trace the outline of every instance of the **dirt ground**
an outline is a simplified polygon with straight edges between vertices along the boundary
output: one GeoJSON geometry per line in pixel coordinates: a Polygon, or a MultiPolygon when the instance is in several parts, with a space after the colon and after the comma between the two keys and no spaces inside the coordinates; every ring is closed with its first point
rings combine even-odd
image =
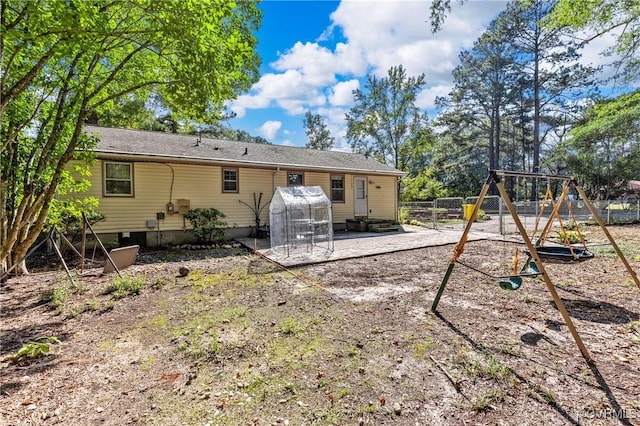
{"type": "MultiPolygon", "coordinates": [[[[285,270],[243,249],[147,252],[118,279],[116,275],[100,276],[97,269],[75,276],[73,285],[60,271],[45,271],[11,279],[0,287],[1,346],[0,351],[0,424],[7,425],[478,425],[640,424],[640,291],[622,264],[597,228],[584,230],[597,256],[587,262],[544,265],[595,363],[584,359],[541,278],[526,278],[518,291],[503,291],[493,277],[510,273],[514,253],[523,247],[499,241],[469,242],[460,260],[481,272],[456,264],[436,314],[429,310],[453,252],[453,246],[433,247],[285,270]],[[21,348],[29,354],[16,357],[21,348]]],[[[635,270],[640,270],[640,225],[609,228],[635,270]]]]}

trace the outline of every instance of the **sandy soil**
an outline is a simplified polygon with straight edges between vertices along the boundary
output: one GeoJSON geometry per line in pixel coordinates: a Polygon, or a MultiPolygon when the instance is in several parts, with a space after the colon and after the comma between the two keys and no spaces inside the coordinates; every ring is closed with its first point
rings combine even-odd
{"type": "MultiPolygon", "coordinates": [[[[435,314],[429,310],[453,252],[453,246],[433,247],[285,270],[245,250],[166,251],[141,253],[137,263],[123,272],[124,278],[98,275],[98,268],[75,278],[73,285],[60,271],[44,271],[13,278],[0,287],[2,346],[0,350],[0,424],[5,425],[281,425],[340,425],[587,424],[591,425],[640,424],[640,290],[609,247],[595,245],[596,258],[587,262],[544,265],[595,363],[585,361],[541,278],[526,278],[519,291],[502,291],[493,277],[509,273],[516,245],[493,241],[469,242],[460,260],[481,272],[457,264],[435,314]],[[23,348],[51,350],[48,355],[16,358],[16,352],[23,348]],[[51,344],[33,345],[55,336],[51,344]]],[[[634,269],[640,269],[640,226],[610,227],[634,269]]],[[[590,245],[605,241],[599,229],[586,230],[590,245]]]]}

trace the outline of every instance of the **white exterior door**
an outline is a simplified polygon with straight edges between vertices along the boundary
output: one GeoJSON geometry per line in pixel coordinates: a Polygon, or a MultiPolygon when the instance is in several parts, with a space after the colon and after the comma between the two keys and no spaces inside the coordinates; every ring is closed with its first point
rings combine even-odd
{"type": "Polygon", "coordinates": [[[354,177],[354,216],[368,216],[367,190],[367,177],[354,177]]]}

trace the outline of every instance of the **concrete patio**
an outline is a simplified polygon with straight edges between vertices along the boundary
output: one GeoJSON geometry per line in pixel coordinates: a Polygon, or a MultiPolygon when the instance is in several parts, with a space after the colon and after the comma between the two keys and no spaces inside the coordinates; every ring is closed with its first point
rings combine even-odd
{"type": "MultiPolygon", "coordinates": [[[[402,231],[380,233],[336,231],[334,235],[334,250],[327,257],[324,252],[320,254],[314,253],[297,254],[288,257],[279,255],[270,250],[270,239],[241,238],[237,240],[248,248],[257,252],[285,267],[291,267],[383,254],[434,246],[457,244],[463,232],[462,226],[454,228],[434,229],[404,225],[402,231]]],[[[467,240],[473,241],[500,238],[499,234],[492,232],[484,226],[478,226],[476,231],[473,226],[467,240]]]]}

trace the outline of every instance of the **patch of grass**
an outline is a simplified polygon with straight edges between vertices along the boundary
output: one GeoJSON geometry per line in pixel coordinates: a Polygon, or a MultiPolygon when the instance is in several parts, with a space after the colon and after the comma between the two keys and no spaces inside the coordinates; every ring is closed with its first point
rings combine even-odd
{"type": "Polygon", "coordinates": [[[141,363],[140,366],[140,370],[143,371],[148,371],[151,367],[151,366],[157,362],[157,359],[153,357],[149,357],[151,358],[144,359],[141,363]]]}
{"type": "Polygon", "coordinates": [[[112,282],[106,290],[106,294],[111,294],[115,300],[130,296],[136,295],[141,293],[145,284],[145,276],[138,276],[124,275],[122,276],[115,276],[112,282]]]}
{"type": "MultiPolygon", "coordinates": [[[[633,259],[640,260],[640,248],[637,244],[623,241],[616,241],[616,244],[623,254],[627,259],[633,259]]],[[[596,245],[588,249],[591,251],[598,257],[617,258],[618,256],[613,247],[609,244],[603,245],[596,245]]]]}
{"type": "Polygon", "coordinates": [[[494,379],[498,379],[503,377],[509,374],[510,370],[507,366],[503,364],[493,356],[490,355],[487,361],[485,370],[488,375],[494,379]]]}
{"type": "Polygon", "coordinates": [[[201,291],[208,288],[226,285],[253,287],[265,285],[272,282],[272,278],[271,274],[248,274],[246,270],[235,270],[216,273],[211,274],[199,269],[197,269],[190,272],[185,281],[195,289],[201,291]]]}
{"type": "Polygon", "coordinates": [[[169,282],[166,278],[162,277],[158,277],[151,285],[151,288],[154,290],[159,290],[165,287],[169,282]]]}
{"type": "Polygon", "coordinates": [[[300,337],[289,335],[273,340],[267,347],[267,353],[270,366],[274,368],[281,368],[287,371],[294,372],[298,369],[315,367],[315,361],[325,353],[326,343],[323,339],[316,337],[308,339],[301,339],[300,337]]]}
{"type": "Polygon", "coordinates": [[[222,313],[220,319],[222,323],[229,323],[233,320],[237,318],[242,318],[246,317],[249,308],[244,306],[239,306],[227,310],[222,313]]]}
{"type": "Polygon", "coordinates": [[[339,389],[336,396],[337,396],[337,398],[341,399],[348,395],[350,393],[350,389],[347,387],[343,387],[339,389]]]}
{"type": "Polygon", "coordinates": [[[283,388],[285,393],[292,395],[296,395],[298,392],[298,391],[294,383],[290,382],[288,382],[284,384],[283,388]]]}
{"type": "Polygon", "coordinates": [[[490,391],[474,399],[471,407],[473,411],[478,412],[485,412],[494,408],[491,404],[498,402],[504,402],[505,396],[503,391],[490,391]]]}
{"type": "Polygon", "coordinates": [[[436,345],[433,340],[430,336],[426,336],[423,341],[415,343],[413,346],[415,351],[416,357],[420,358],[425,356],[425,355],[436,347],[436,345]]]}
{"type": "Polygon", "coordinates": [[[96,311],[100,309],[100,303],[97,299],[93,298],[82,303],[78,304],[72,307],[67,314],[67,318],[74,318],[86,312],[96,311]]]}
{"type": "Polygon", "coordinates": [[[454,362],[460,365],[465,374],[473,380],[479,377],[484,377],[499,380],[509,375],[510,371],[508,367],[502,363],[492,355],[488,355],[485,360],[478,359],[464,349],[454,356],[454,362]]]}
{"type": "Polygon", "coordinates": [[[220,353],[221,349],[218,339],[218,335],[215,329],[216,323],[214,319],[210,316],[197,316],[180,327],[174,329],[173,332],[174,341],[178,342],[178,349],[182,351],[195,360],[209,358],[220,353]]]}
{"type": "Polygon", "coordinates": [[[73,294],[83,295],[87,293],[91,290],[91,286],[88,282],[80,281],[76,279],[72,285],[71,288],[73,294]]]}
{"type": "Polygon", "coordinates": [[[298,322],[298,320],[293,317],[287,316],[280,322],[279,329],[284,333],[290,335],[296,335],[305,332],[305,328],[298,322]]]}
{"type": "Polygon", "coordinates": [[[63,309],[71,293],[68,284],[62,283],[52,289],[49,296],[49,300],[48,305],[53,309],[60,313],[63,309]]]}
{"type": "Polygon", "coordinates": [[[116,303],[114,299],[109,299],[111,300],[106,301],[103,306],[102,311],[105,312],[111,311],[115,307],[115,303],[116,303]]]}
{"type": "Polygon", "coordinates": [[[354,358],[358,356],[359,352],[358,348],[356,346],[352,346],[347,350],[347,354],[350,358],[354,358]]]}
{"type": "Polygon", "coordinates": [[[370,402],[366,404],[368,405],[360,405],[358,408],[358,412],[362,414],[370,413],[374,413],[376,410],[376,405],[374,402],[370,402]]]}
{"type": "Polygon", "coordinates": [[[168,322],[168,319],[166,315],[157,315],[145,321],[141,324],[142,327],[157,328],[161,328],[166,326],[168,322]]]}
{"type": "Polygon", "coordinates": [[[254,394],[259,392],[265,388],[266,382],[263,376],[259,375],[256,375],[245,388],[246,392],[254,394]]]}
{"type": "Polygon", "coordinates": [[[558,231],[555,240],[560,243],[564,243],[567,241],[571,244],[579,243],[584,240],[584,233],[576,230],[565,230],[563,231],[558,231]]]}
{"type": "Polygon", "coordinates": [[[540,385],[536,384],[537,385],[529,385],[526,392],[527,396],[528,396],[550,405],[555,405],[556,401],[551,391],[544,389],[540,385]]]}
{"type": "Polygon", "coordinates": [[[500,347],[500,352],[507,355],[515,356],[519,353],[517,344],[508,342],[503,342],[500,347]]]}

